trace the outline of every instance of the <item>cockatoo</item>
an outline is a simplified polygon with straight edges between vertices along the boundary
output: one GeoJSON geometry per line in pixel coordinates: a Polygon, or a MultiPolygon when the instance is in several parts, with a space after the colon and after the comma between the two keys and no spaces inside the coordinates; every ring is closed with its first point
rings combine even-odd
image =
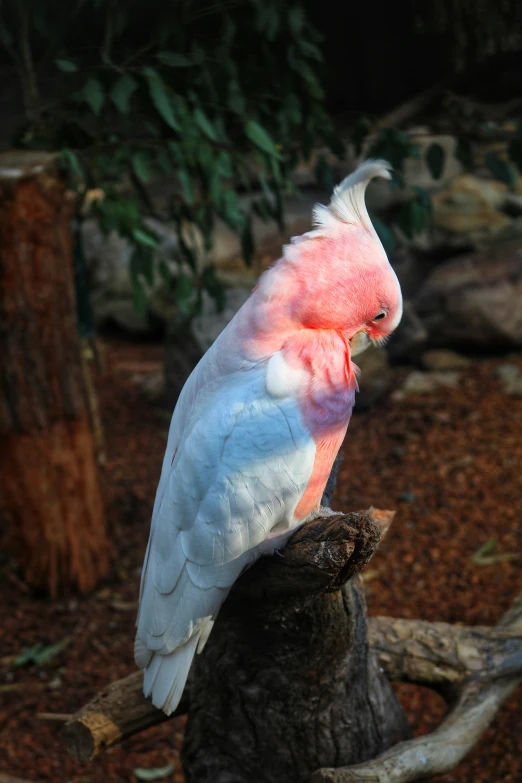
{"type": "Polygon", "coordinates": [[[346,433],[355,399],[357,369],[351,358],[373,341],[380,342],[398,325],[403,310],[399,283],[366,210],[365,187],[373,177],[391,178],[388,162],[367,160],[335,189],[329,207],[318,205],[314,211],[315,229],[285,246],[282,258],[263,274],[249,298],[201,360],[185,384],[174,411],[153,512],[150,534],[142,572],[135,652],[136,664],[144,670],[144,694],[168,715],[174,711],[180,700],[194,655],[202,650],[221,606],[238,576],[260,556],[275,553],[299,526],[318,515],[321,498],[335,458],[346,433]]]}

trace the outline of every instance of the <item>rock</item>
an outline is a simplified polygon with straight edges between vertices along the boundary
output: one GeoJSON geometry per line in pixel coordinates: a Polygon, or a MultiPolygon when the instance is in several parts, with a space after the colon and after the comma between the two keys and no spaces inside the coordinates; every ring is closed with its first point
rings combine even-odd
{"type": "Polygon", "coordinates": [[[453,234],[471,237],[475,240],[500,233],[508,227],[511,221],[501,210],[505,199],[506,186],[499,182],[488,180],[469,174],[465,174],[454,178],[443,190],[433,194],[432,198],[433,208],[433,222],[435,226],[453,234]]]}
{"type": "Polygon", "coordinates": [[[189,322],[177,315],[169,322],[165,343],[165,397],[168,404],[174,406],[183,386],[194,368],[204,354],[231,320],[249,296],[250,291],[243,289],[228,289],[226,293],[226,302],[224,310],[220,313],[217,312],[215,302],[207,293],[203,292],[202,312],[189,322]]]}
{"type": "MultiPolygon", "coordinates": [[[[89,280],[93,313],[96,326],[100,328],[110,323],[114,323],[126,331],[136,334],[148,334],[152,330],[150,322],[143,322],[136,314],[133,303],[131,282],[129,268],[134,246],[127,240],[113,231],[106,237],[102,233],[96,220],[90,218],[82,221],[81,232],[84,254],[89,280]]],[[[158,269],[160,261],[165,261],[175,274],[178,267],[173,257],[179,246],[174,228],[167,224],[148,217],[145,222],[159,236],[160,244],[156,256],[155,285],[147,291],[148,301],[153,303],[163,285],[158,269]]],[[[157,312],[161,319],[161,310],[157,312]]]]}
{"type": "Polygon", "coordinates": [[[416,360],[423,349],[427,339],[428,333],[421,320],[418,316],[411,302],[405,300],[403,308],[403,315],[399,325],[392,335],[387,345],[387,353],[392,360],[398,362],[402,361],[411,362],[416,360]]]}
{"type": "Polygon", "coordinates": [[[401,387],[393,396],[396,400],[412,394],[429,394],[437,391],[444,387],[455,388],[458,384],[460,380],[460,374],[456,372],[428,372],[414,371],[409,374],[401,387]]]}
{"type": "Polygon", "coordinates": [[[515,396],[522,396],[522,373],[519,367],[515,364],[502,364],[496,368],[495,373],[502,383],[505,393],[515,396]]]}
{"type": "Polygon", "coordinates": [[[522,235],[522,218],[520,217],[519,196],[510,194],[504,184],[488,178],[469,174],[463,174],[455,177],[439,189],[430,188],[432,203],[432,218],[421,233],[409,238],[395,225],[395,230],[402,244],[411,249],[426,253],[443,253],[448,254],[457,250],[473,250],[496,241],[522,235]]]}
{"type": "Polygon", "coordinates": [[[428,332],[428,342],[431,346],[456,347],[469,347],[490,350],[522,347],[522,238],[505,242],[471,255],[459,257],[436,268],[428,278],[414,300],[414,307],[428,332]]]}
{"type": "Polygon", "coordinates": [[[407,187],[419,187],[429,190],[443,187],[457,176],[462,173],[462,165],[456,157],[457,137],[447,134],[431,135],[428,128],[411,129],[409,134],[413,143],[417,145],[420,154],[418,158],[408,157],[404,162],[404,182],[407,187]],[[433,143],[440,145],[444,152],[444,164],[440,177],[436,180],[432,175],[426,159],[426,154],[433,143]]]}
{"type": "Polygon", "coordinates": [[[425,369],[429,371],[435,371],[442,372],[463,370],[469,366],[471,362],[468,358],[461,355],[453,351],[440,349],[427,351],[422,354],[422,362],[425,369]]]}
{"type": "Polygon", "coordinates": [[[359,392],[356,396],[356,410],[366,410],[375,404],[388,390],[391,378],[391,372],[386,352],[382,347],[372,345],[361,354],[356,357],[356,363],[361,372],[358,379],[359,387],[359,392]]]}
{"type": "Polygon", "coordinates": [[[226,289],[226,302],[224,310],[221,313],[217,312],[215,303],[205,291],[203,294],[203,308],[202,313],[196,316],[192,322],[192,332],[201,350],[202,354],[208,350],[215,340],[232,319],[248,298],[250,294],[250,290],[246,290],[242,288],[226,289]]]}

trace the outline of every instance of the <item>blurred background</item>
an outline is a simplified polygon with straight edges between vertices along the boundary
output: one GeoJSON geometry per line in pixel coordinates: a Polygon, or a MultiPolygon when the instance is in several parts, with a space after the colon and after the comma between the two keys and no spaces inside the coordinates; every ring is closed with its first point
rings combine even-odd
{"type": "MultiPolygon", "coordinates": [[[[360,356],[361,389],[347,439],[333,508],[349,511],[373,506],[398,510],[393,528],[365,573],[370,613],[474,624],[493,624],[522,587],[522,4],[516,0],[397,0],[393,3],[276,2],[272,0],[132,0],[124,4],[109,0],[4,0],[0,5],[0,498],[0,773],[33,781],[86,783],[160,779],[181,781],[182,718],[141,734],[84,766],[65,756],[58,737],[62,722],[107,683],[134,671],[132,649],[140,572],[172,408],[192,368],[248,296],[260,273],[281,254],[282,243],[310,228],[311,209],[364,157],[386,157],[395,167],[393,182],[371,184],[367,197],[372,219],[401,281],[405,299],[404,320],[386,348],[372,348],[360,356]]],[[[522,714],[516,696],[503,708],[480,744],[446,781],[522,781],[522,714]]],[[[397,688],[417,733],[434,729],[445,707],[436,695],[411,685],[397,688]]]]}

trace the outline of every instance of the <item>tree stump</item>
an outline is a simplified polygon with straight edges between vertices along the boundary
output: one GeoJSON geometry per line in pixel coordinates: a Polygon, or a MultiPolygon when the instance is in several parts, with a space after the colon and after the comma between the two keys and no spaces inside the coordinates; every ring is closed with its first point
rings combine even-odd
{"type": "Polygon", "coordinates": [[[319,768],[343,766],[371,759],[410,734],[407,721],[389,683],[369,650],[365,601],[359,579],[344,583],[368,561],[380,538],[378,526],[367,513],[331,516],[305,526],[292,537],[292,545],[280,555],[263,559],[239,580],[222,608],[204,652],[195,658],[190,687],[190,707],[182,758],[187,783],[303,783],[319,768]]]}
{"type": "Polygon", "coordinates": [[[71,203],[54,154],[13,152],[0,154],[0,406],[0,430],[3,445],[0,454],[0,511],[8,523],[9,537],[29,584],[48,589],[54,597],[63,587],[77,587],[84,592],[92,589],[109,568],[109,546],[84,387],[74,298],[71,223],[71,203]]]}

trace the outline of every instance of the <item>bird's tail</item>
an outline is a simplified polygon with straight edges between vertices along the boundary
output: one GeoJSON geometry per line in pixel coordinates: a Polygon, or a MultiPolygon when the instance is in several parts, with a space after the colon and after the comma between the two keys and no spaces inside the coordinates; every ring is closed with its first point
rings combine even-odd
{"type": "Polygon", "coordinates": [[[146,697],[151,697],[154,705],[169,715],[175,710],[181,699],[192,661],[196,652],[200,634],[196,632],[189,640],[169,654],[163,655],[149,651],[137,636],[135,644],[135,656],[136,662],[144,671],[144,679],[143,690],[146,697]],[[144,654],[149,660],[144,660],[144,654]]]}
{"type": "Polygon", "coordinates": [[[214,622],[209,619],[205,625],[185,642],[169,654],[160,654],[149,650],[140,638],[136,636],[134,651],[135,660],[137,665],[144,670],[144,680],[143,689],[145,697],[152,697],[152,703],[168,715],[172,714],[180,702],[185,687],[192,661],[196,653],[202,651],[214,622]]]}

